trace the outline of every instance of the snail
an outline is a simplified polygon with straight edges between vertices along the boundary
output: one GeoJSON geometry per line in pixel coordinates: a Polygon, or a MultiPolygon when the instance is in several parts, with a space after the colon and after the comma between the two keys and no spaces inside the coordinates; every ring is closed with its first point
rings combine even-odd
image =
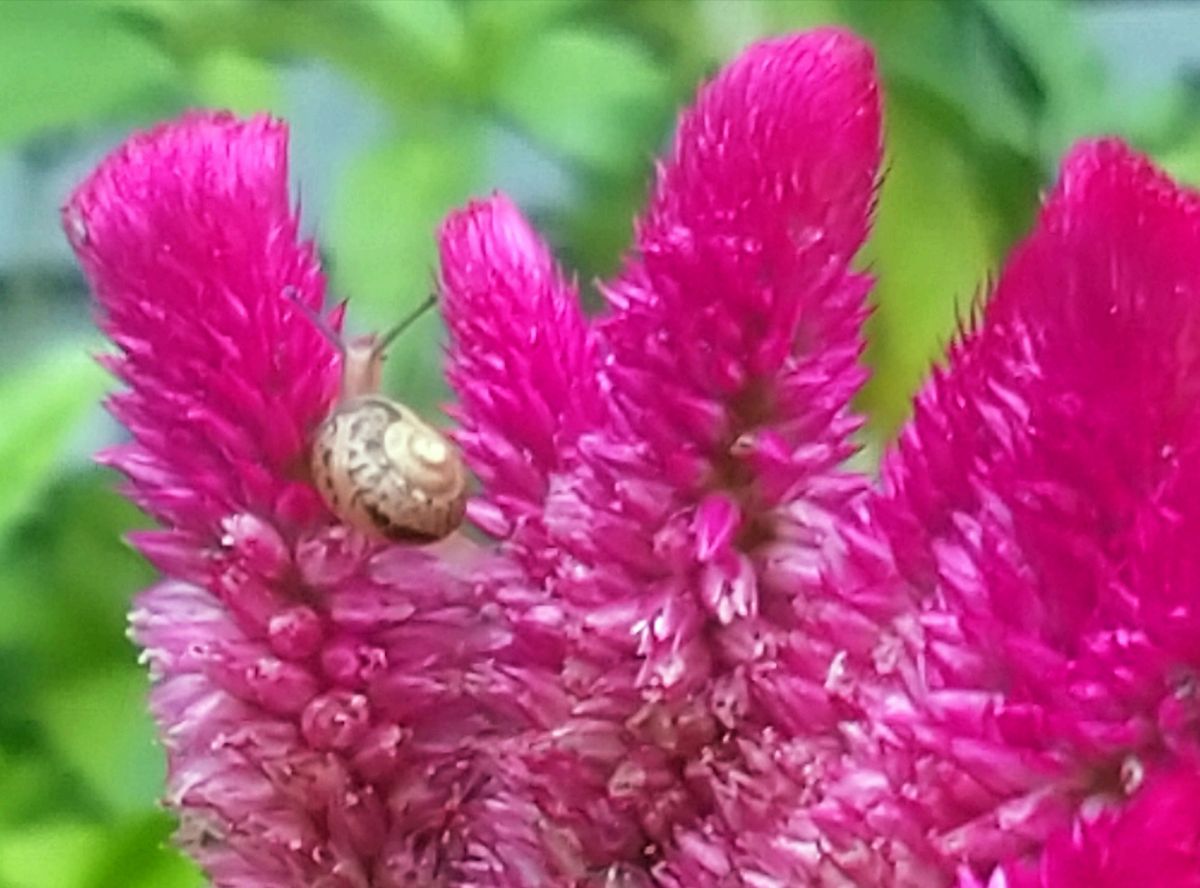
{"type": "Polygon", "coordinates": [[[432,296],[382,337],[367,335],[344,343],[314,310],[300,302],[290,290],[292,301],[341,352],[343,364],[341,388],[337,402],[315,432],[310,457],[311,476],[326,505],[341,521],[365,533],[395,542],[428,543],[443,539],[457,529],[464,518],[466,499],[466,471],[460,454],[453,442],[402,404],[379,393],[386,348],[437,300],[432,296]]]}

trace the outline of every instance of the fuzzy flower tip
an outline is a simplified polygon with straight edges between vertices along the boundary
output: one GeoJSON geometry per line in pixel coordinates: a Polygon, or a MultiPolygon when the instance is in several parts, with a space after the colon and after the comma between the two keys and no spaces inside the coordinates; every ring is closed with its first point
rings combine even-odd
{"type": "MultiPolygon", "coordinates": [[[[1200,209],[1200,196],[1181,189],[1123,145],[1109,141],[1079,146],[1068,159],[1034,232],[1009,261],[976,329],[966,335],[918,398],[914,417],[884,464],[882,487],[868,502],[869,550],[885,541],[895,559],[895,611],[885,634],[892,642],[889,674],[862,690],[875,704],[877,782],[863,794],[865,759],[848,765],[846,786],[823,801],[823,816],[843,830],[903,823],[909,860],[924,860],[940,876],[909,880],[901,857],[891,860],[893,884],[945,885],[960,868],[966,885],[981,882],[1000,864],[990,884],[1058,888],[1124,884],[1191,885],[1200,869],[1195,830],[1200,805],[1185,787],[1195,787],[1200,754],[1200,609],[1200,500],[1200,209]]],[[[839,595],[854,587],[842,572],[839,595]]]]}

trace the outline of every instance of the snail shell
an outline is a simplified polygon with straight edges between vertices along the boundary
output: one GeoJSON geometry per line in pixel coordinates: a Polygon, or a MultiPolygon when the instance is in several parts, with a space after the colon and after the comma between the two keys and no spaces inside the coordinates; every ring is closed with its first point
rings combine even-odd
{"type": "Polygon", "coordinates": [[[431,542],[451,534],[463,521],[466,498],[466,472],[455,445],[408,408],[381,395],[363,395],[339,404],[318,428],[312,451],[312,473],[318,488],[330,509],[348,524],[364,532],[401,542],[431,542]]]}
{"type": "Polygon", "coordinates": [[[343,361],[340,400],[317,429],[311,451],[311,476],[330,511],[347,524],[368,534],[399,542],[427,543],[444,538],[458,528],[465,516],[467,473],[456,445],[405,406],[379,394],[385,347],[433,302],[433,297],[381,339],[367,335],[344,345],[314,312],[293,300],[341,353],[343,361]]]}

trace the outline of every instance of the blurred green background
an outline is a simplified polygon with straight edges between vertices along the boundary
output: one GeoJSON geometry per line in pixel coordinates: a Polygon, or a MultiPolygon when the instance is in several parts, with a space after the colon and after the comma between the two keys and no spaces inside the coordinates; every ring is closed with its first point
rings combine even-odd
{"type": "MultiPolygon", "coordinates": [[[[129,599],[152,575],[119,538],[143,520],[111,491],[114,479],[89,465],[89,454],[120,435],[96,405],[108,383],[88,355],[99,347],[83,285],[57,227],[57,206],[92,164],[131,130],[197,105],[273,111],[291,120],[293,173],[309,231],[319,238],[336,296],[352,296],[351,327],[382,327],[427,293],[433,271],[433,228],[445,210],[472,195],[502,187],[537,221],[595,303],[590,281],[613,271],[646,190],[653,156],[666,145],[678,109],[701,78],[755,37],[832,21],[851,26],[876,44],[886,88],[888,173],[865,263],[879,276],[868,357],[875,373],[860,402],[869,414],[868,455],[903,419],[909,395],[1016,237],[1025,229],[1066,145],[1083,134],[1121,133],[1187,180],[1200,180],[1200,6],[1192,3],[1025,0],[648,0],[639,3],[587,0],[0,0],[0,595],[0,888],[180,888],[204,884],[198,872],[166,846],[171,820],[156,809],[163,764],[142,704],[147,682],[123,631],[129,599]]],[[[434,336],[409,335],[392,361],[390,389],[428,408],[445,399],[434,336]]]]}

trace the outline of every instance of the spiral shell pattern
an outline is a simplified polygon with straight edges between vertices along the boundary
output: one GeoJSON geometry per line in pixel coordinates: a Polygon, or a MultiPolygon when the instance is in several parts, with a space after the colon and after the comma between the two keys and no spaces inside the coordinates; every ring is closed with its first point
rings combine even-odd
{"type": "Polygon", "coordinates": [[[399,542],[429,542],[445,537],[463,522],[466,499],[466,472],[456,447],[443,435],[404,406],[382,396],[372,395],[353,399],[336,407],[318,429],[312,452],[312,474],[317,487],[329,508],[348,524],[364,532],[399,542]]]}

